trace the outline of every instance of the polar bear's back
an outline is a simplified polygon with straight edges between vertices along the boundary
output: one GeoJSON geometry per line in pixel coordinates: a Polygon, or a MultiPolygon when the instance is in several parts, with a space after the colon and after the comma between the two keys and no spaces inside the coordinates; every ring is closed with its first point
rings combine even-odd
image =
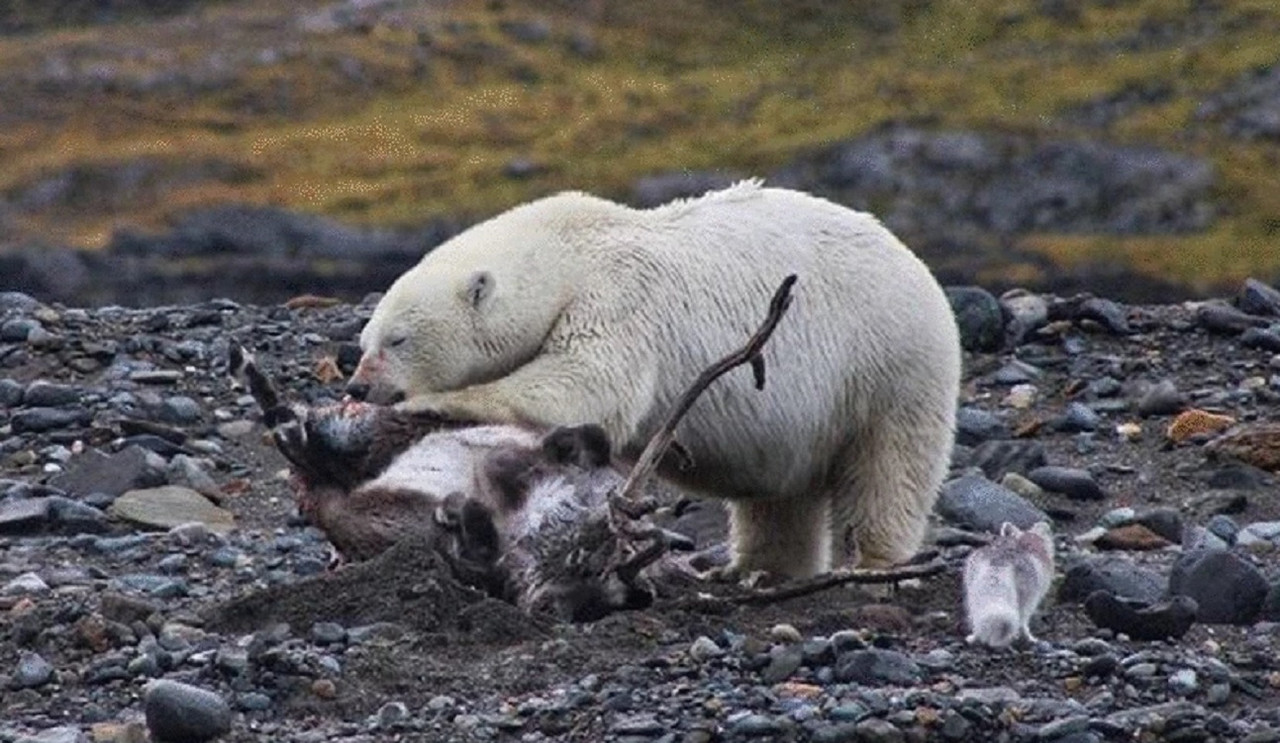
{"type": "MultiPolygon", "coordinates": [[[[592,232],[589,243],[575,247],[597,271],[589,301],[601,307],[582,314],[611,317],[618,342],[636,344],[644,350],[626,354],[626,375],[653,389],[653,404],[642,431],[652,432],[683,389],[703,367],[741,345],[762,319],[773,291],[788,273],[799,274],[793,305],[765,351],[769,379],[764,391],[754,390],[750,373],[737,370],[711,387],[682,424],[681,442],[690,448],[703,471],[757,486],[759,472],[773,473],[780,491],[799,491],[880,418],[905,405],[951,423],[960,365],[956,327],[947,299],[926,267],[873,217],[803,193],[747,182],[704,197],[643,211],[627,210],[630,218],[610,228],[607,242],[592,232]],[[754,451],[760,471],[743,474],[732,461],[717,462],[717,452],[754,451]]],[[[621,214],[602,204],[611,221],[621,214]]]]}

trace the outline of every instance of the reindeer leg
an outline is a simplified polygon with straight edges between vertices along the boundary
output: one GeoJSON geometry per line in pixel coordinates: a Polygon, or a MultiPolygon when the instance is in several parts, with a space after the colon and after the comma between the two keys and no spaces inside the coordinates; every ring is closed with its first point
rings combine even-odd
{"type": "Polygon", "coordinates": [[[335,572],[347,564],[348,560],[334,545],[329,544],[329,555],[326,567],[326,572],[335,572]]]}
{"type": "Polygon", "coordinates": [[[275,426],[272,430],[272,438],[278,451],[303,474],[310,475],[315,474],[315,469],[312,465],[312,455],[304,422],[305,418],[295,417],[285,423],[275,426]]]}

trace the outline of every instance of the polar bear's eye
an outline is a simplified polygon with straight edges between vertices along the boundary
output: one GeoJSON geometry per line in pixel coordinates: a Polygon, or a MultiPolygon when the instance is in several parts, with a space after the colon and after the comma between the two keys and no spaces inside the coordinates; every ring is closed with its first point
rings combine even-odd
{"type": "Polygon", "coordinates": [[[401,335],[390,338],[387,345],[391,348],[395,348],[403,345],[407,340],[407,336],[401,335]]]}

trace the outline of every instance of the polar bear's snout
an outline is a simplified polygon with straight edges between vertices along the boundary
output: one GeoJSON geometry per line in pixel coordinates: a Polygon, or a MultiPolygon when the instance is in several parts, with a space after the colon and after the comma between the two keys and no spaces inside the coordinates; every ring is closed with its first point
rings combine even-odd
{"type": "Polygon", "coordinates": [[[379,405],[387,405],[399,402],[406,398],[406,392],[396,380],[392,372],[396,367],[388,362],[387,355],[383,349],[375,352],[365,352],[345,389],[346,394],[355,399],[379,405]]]}

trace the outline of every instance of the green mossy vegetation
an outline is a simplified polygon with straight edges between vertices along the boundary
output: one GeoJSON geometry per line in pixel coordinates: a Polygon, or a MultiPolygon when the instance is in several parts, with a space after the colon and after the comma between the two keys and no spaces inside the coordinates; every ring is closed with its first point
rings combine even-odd
{"type": "Polygon", "coordinates": [[[438,215],[482,217],[524,200],[567,187],[620,196],[639,175],[686,168],[765,174],[798,154],[890,122],[1159,146],[1208,158],[1214,163],[1221,214],[1207,232],[1172,236],[1031,235],[1019,245],[1065,266],[1115,260],[1204,291],[1247,275],[1280,276],[1280,155],[1276,144],[1228,138],[1217,123],[1194,117],[1200,100],[1280,58],[1280,6],[1268,0],[1095,0],[1077,3],[1000,0],[918,0],[902,3],[652,1],[397,3],[366,21],[328,23],[340,3],[228,0],[197,5],[180,15],[0,36],[0,94],[18,104],[0,106],[0,193],[16,200],[42,179],[79,165],[156,158],[164,162],[220,161],[252,175],[231,179],[162,179],[137,205],[16,210],[17,227],[55,242],[100,247],[119,226],[158,228],[186,208],[225,200],[272,204],[369,224],[418,224],[438,215]],[[1146,88],[1163,91],[1158,99],[1134,106],[1102,130],[1074,122],[1067,112],[1109,96],[1146,88]],[[543,23],[546,39],[524,42],[508,30],[510,23],[543,23]],[[530,163],[527,174],[514,178],[508,171],[513,161],[530,163]]]}

